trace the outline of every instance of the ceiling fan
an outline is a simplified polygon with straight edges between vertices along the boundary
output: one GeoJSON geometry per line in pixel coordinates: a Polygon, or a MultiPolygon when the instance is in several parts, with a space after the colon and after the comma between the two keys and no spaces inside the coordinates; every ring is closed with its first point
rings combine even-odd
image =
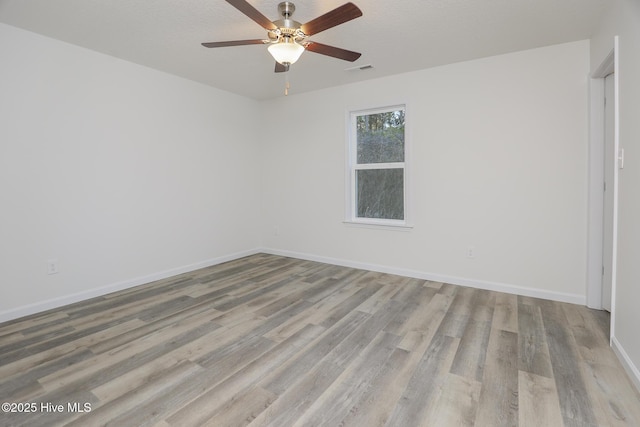
{"type": "Polygon", "coordinates": [[[225,0],[231,5],[267,30],[268,39],[256,39],[201,43],[206,47],[211,48],[258,44],[266,44],[269,52],[276,61],[275,72],[285,72],[289,70],[289,66],[297,61],[302,53],[306,50],[352,62],[358,59],[362,55],[359,53],[331,46],[308,40],[308,37],[356,18],[362,16],[362,11],[352,3],[347,3],[304,24],[290,19],[296,7],[292,2],[286,1],[278,4],[278,10],[283,19],[271,21],[245,0],[225,0]]]}

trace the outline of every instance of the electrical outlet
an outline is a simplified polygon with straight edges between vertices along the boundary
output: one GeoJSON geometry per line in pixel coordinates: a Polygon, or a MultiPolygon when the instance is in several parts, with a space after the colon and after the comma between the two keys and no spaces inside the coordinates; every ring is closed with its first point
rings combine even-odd
{"type": "Polygon", "coordinates": [[[471,246],[471,245],[467,247],[466,256],[466,257],[472,259],[470,258],[475,258],[475,250],[474,246],[471,246]]]}
{"type": "Polygon", "coordinates": [[[54,259],[51,259],[46,261],[47,269],[47,275],[51,275],[59,273],[58,264],[58,260],[54,259]]]}

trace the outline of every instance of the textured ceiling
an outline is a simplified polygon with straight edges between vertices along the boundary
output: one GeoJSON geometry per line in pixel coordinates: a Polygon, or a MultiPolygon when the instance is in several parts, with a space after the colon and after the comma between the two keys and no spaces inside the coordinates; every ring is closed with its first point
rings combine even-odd
{"type": "MultiPolygon", "coordinates": [[[[266,38],[266,31],[223,0],[0,0],[0,22],[14,26],[256,99],[265,99],[282,96],[286,77],[290,80],[292,94],[477,58],[589,38],[612,0],[351,0],[364,12],[362,17],[313,36],[311,40],[363,53],[354,64],[306,51],[287,75],[273,73],[274,63],[265,46],[256,45],[209,49],[202,47],[200,42],[266,38]],[[346,71],[346,69],[371,64],[371,69],[346,71]]],[[[297,0],[294,20],[304,23],[343,4],[348,0],[297,0]]],[[[277,9],[278,0],[247,0],[271,20],[279,19],[277,9]]]]}

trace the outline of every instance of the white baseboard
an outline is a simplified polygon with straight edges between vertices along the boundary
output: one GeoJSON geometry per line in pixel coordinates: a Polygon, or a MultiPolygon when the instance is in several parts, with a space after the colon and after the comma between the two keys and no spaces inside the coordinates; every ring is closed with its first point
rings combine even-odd
{"type": "Polygon", "coordinates": [[[276,249],[268,248],[262,248],[261,252],[277,255],[313,261],[342,266],[398,275],[426,280],[476,288],[519,295],[544,299],[582,305],[586,305],[586,296],[582,295],[557,292],[514,285],[502,283],[451,276],[381,265],[367,263],[321,256],[310,254],[276,249]]]}
{"type": "Polygon", "coordinates": [[[96,297],[102,296],[113,292],[130,288],[185,273],[230,261],[262,252],[257,249],[253,249],[219,257],[147,275],[114,283],[105,286],[30,304],[1,312],[0,313],[0,322],[4,322],[59,307],[96,297]]]}
{"type": "Polygon", "coordinates": [[[262,252],[265,253],[307,260],[398,275],[445,283],[514,294],[583,305],[587,304],[585,296],[555,292],[501,283],[450,276],[361,262],[269,248],[257,248],[195,263],[115,283],[109,285],[51,299],[0,312],[0,323],[92,298],[185,273],[199,269],[219,264],[262,252]]]}
{"type": "Polygon", "coordinates": [[[635,365],[622,346],[614,335],[611,339],[611,346],[618,357],[625,370],[631,379],[637,390],[640,391],[640,371],[635,365]]]}

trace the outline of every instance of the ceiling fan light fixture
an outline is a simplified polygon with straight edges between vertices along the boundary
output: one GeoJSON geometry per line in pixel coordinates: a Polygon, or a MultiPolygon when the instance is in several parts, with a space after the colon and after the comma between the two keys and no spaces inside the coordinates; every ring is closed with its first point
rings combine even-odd
{"type": "Polygon", "coordinates": [[[306,50],[323,55],[351,62],[356,61],[362,54],[308,40],[309,37],[362,16],[362,11],[350,1],[304,24],[291,19],[296,6],[290,1],[281,2],[278,6],[278,12],[283,19],[272,21],[256,9],[246,0],[225,0],[230,4],[249,18],[253,20],[267,31],[267,39],[252,39],[202,43],[203,47],[212,48],[260,44],[267,44],[267,49],[276,62],[274,73],[280,73],[289,71],[289,66],[297,62],[302,54],[306,50]]]}
{"type": "Polygon", "coordinates": [[[283,65],[287,65],[294,64],[298,60],[305,49],[304,46],[297,43],[289,37],[282,37],[279,42],[271,44],[267,48],[269,52],[277,62],[283,65]]]}

